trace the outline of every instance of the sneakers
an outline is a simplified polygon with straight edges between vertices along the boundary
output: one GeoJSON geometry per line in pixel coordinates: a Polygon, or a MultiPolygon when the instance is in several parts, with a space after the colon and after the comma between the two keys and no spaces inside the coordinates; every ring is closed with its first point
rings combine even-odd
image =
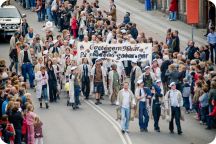
{"type": "Polygon", "coordinates": [[[183,132],[182,131],[178,131],[178,135],[182,135],[183,132]]]}
{"type": "Polygon", "coordinates": [[[125,130],[121,130],[122,134],[125,134],[125,130]]]}

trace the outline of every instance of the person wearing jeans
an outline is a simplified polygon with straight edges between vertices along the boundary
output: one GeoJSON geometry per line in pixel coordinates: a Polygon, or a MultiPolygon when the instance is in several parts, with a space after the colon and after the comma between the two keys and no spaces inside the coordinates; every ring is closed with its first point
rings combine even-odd
{"type": "Polygon", "coordinates": [[[20,51],[20,62],[22,65],[21,64],[22,75],[24,78],[25,83],[27,80],[27,74],[28,74],[30,86],[32,89],[34,86],[34,76],[32,64],[32,58],[30,52],[29,47],[27,44],[24,45],[24,49],[20,51]]]}
{"type": "Polygon", "coordinates": [[[216,65],[216,34],[215,29],[213,26],[211,29],[210,27],[210,32],[207,36],[207,42],[208,42],[210,46],[211,58],[212,63],[215,63],[216,65]]]}
{"type": "Polygon", "coordinates": [[[138,106],[139,114],[139,123],[140,131],[143,132],[148,132],[147,127],[148,127],[149,117],[147,108],[149,103],[148,100],[149,97],[151,97],[151,92],[149,88],[144,87],[144,84],[142,79],[141,79],[137,81],[138,87],[136,88],[135,95],[137,100],[139,104],[138,106]]]}
{"type": "Polygon", "coordinates": [[[42,99],[46,100],[45,101],[46,107],[47,110],[49,108],[48,103],[48,75],[46,71],[46,67],[45,66],[41,66],[40,70],[36,72],[35,77],[36,83],[37,81],[36,91],[36,95],[39,100],[40,104],[40,108],[42,108],[42,99]]]}
{"type": "Polygon", "coordinates": [[[177,12],[178,4],[177,0],[171,0],[169,10],[170,14],[169,15],[169,20],[171,21],[175,21],[176,19],[177,12]]]}
{"type": "Polygon", "coordinates": [[[129,84],[128,82],[124,82],[123,87],[123,89],[119,91],[118,96],[118,98],[116,104],[117,106],[118,104],[121,110],[121,128],[123,135],[126,132],[128,132],[129,128],[130,115],[131,107],[132,109],[135,105],[134,95],[133,94],[131,90],[129,90],[129,84]]]}

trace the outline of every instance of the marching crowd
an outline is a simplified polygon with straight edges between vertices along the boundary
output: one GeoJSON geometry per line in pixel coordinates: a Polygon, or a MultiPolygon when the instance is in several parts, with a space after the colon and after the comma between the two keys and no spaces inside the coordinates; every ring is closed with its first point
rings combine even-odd
{"type": "Polygon", "coordinates": [[[211,27],[207,37],[208,41],[208,45],[197,47],[193,41],[189,41],[183,52],[180,48],[180,41],[177,30],[168,29],[165,42],[159,42],[151,37],[147,37],[144,32],[138,30],[135,23],[130,20],[130,14],[128,11],[121,23],[117,24],[117,8],[113,0],[110,0],[109,10],[102,10],[99,6],[99,0],[92,3],[84,0],[81,5],[77,5],[75,0],[63,1],[56,0],[50,1],[36,0],[34,5],[27,5],[38,14],[38,21],[44,21],[47,15],[48,20],[43,29],[45,35],[39,35],[28,23],[25,17],[20,29],[11,37],[9,55],[11,62],[9,70],[6,68],[4,60],[0,62],[0,78],[1,76],[0,98],[1,136],[4,141],[11,144],[20,144],[25,141],[28,144],[43,143],[42,124],[39,118],[34,112],[34,107],[32,103],[32,96],[29,92],[29,87],[35,90],[41,108],[45,105],[45,109],[49,109],[49,103],[54,103],[61,99],[61,91],[66,91],[68,99],[67,105],[71,105],[74,110],[79,109],[80,103],[80,94],[87,100],[94,95],[96,105],[100,105],[105,96],[109,96],[111,105],[117,105],[117,116],[121,121],[122,134],[129,131],[129,121],[133,119],[138,116],[140,132],[147,132],[149,119],[152,116],[154,120],[154,127],[155,131],[160,132],[159,121],[161,117],[169,122],[169,131],[174,134],[174,126],[173,122],[175,118],[178,134],[182,134],[181,124],[180,120],[184,120],[184,113],[196,113],[196,119],[202,124],[207,125],[207,129],[216,128],[216,72],[214,69],[214,63],[216,63],[216,37],[215,28],[211,27]],[[77,46],[78,42],[97,44],[104,42],[108,44],[131,44],[152,43],[152,59],[148,61],[137,60],[135,59],[123,61],[101,57],[97,58],[88,56],[80,58],[77,46]],[[54,30],[54,25],[63,33],[55,35],[54,30]]]}

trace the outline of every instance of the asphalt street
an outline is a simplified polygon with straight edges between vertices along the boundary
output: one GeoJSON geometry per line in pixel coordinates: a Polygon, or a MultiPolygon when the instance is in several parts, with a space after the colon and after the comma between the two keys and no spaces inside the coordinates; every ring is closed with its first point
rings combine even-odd
{"type": "MultiPolygon", "coordinates": [[[[67,107],[66,104],[67,98],[64,92],[61,93],[61,98],[59,102],[50,104],[49,110],[39,108],[39,103],[33,90],[28,91],[32,93],[32,97],[35,107],[35,112],[39,115],[42,120],[44,125],[43,129],[44,131],[44,143],[47,144],[154,144],[158,143],[165,144],[206,144],[212,141],[215,137],[216,131],[211,131],[205,130],[205,127],[201,125],[193,118],[194,114],[186,115],[185,121],[181,123],[183,132],[183,135],[180,136],[176,134],[169,134],[168,123],[164,120],[160,121],[161,132],[159,133],[155,132],[153,126],[153,120],[151,119],[149,123],[149,133],[140,133],[137,119],[130,123],[130,133],[125,135],[121,135],[119,121],[115,121],[116,115],[116,106],[111,106],[107,97],[106,96],[102,106],[95,106],[93,97],[90,101],[81,100],[81,108],[75,111],[71,107],[67,107]]],[[[134,21],[138,23],[140,29],[146,30],[146,34],[155,37],[160,40],[164,40],[166,31],[165,27],[161,27],[159,21],[165,21],[166,17],[159,17],[154,13],[149,13],[141,11],[141,6],[134,8],[132,7],[139,5],[130,0],[120,0],[116,0],[117,5],[119,22],[121,21],[126,9],[131,10],[134,21]],[[153,33],[152,30],[158,30],[158,33],[153,33]],[[146,17],[147,22],[142,18],[146,17]]],[[[31,27],[33,27],[35,32],[43,35],[42,23],[37,22],[37,18],[35,13],[22,9],[17,3],[13,2],[19,9],[21,13],[25,13],[27,15],[27,19],[31,27]]],[[[191,28],[186,26],[181,22],[176,22],[172,24],[166,24],[166,27],[181,28],[180,36],[183,46],[189,38],[190,32],[187,30],[191,28]]],[[[0,58],[5,60],[9,63],[9,59],[8,55],[9,49],[9,44],[1,39],[0,42],[0,58]]],[[[103,9],[107,8],[108,1],[100,1],[103,9]]],[[[205,41],[202,37],[196,36],[195,38],[200,43],[204,43],[205,41]]]]}

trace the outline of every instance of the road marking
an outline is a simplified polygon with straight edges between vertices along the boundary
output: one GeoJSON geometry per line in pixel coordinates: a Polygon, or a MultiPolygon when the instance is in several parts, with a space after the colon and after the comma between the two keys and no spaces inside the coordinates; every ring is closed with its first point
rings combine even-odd
{"type": "MultiPolygon", "coordinates": [[[[99,110],[101,111],[99,112],[101,112],[108,118],[117,126],[118,126],[119,129],[121,129],[121,127],[119,123],[111,116],[104,110],[100,107],[94,104],[95,103],[91,100],[89,100],[89,103],[91,103],[91,105],[99,110]]],[[[128,144],[133,144],[128,134],[126,133],[125,132],[125,136],[127,140],[128,144]]]]}
{"type": "Polygon", "coordinates": [[[91,107],[101,115],[109,122],[110,122],[119,135],[123,143],[124,144],[128,144],[120,130],[115,124],[112,120],[111,120],[104,114],[93,105],[90,103],[86,101],[84,102],[89,105],[91,107]]]}

